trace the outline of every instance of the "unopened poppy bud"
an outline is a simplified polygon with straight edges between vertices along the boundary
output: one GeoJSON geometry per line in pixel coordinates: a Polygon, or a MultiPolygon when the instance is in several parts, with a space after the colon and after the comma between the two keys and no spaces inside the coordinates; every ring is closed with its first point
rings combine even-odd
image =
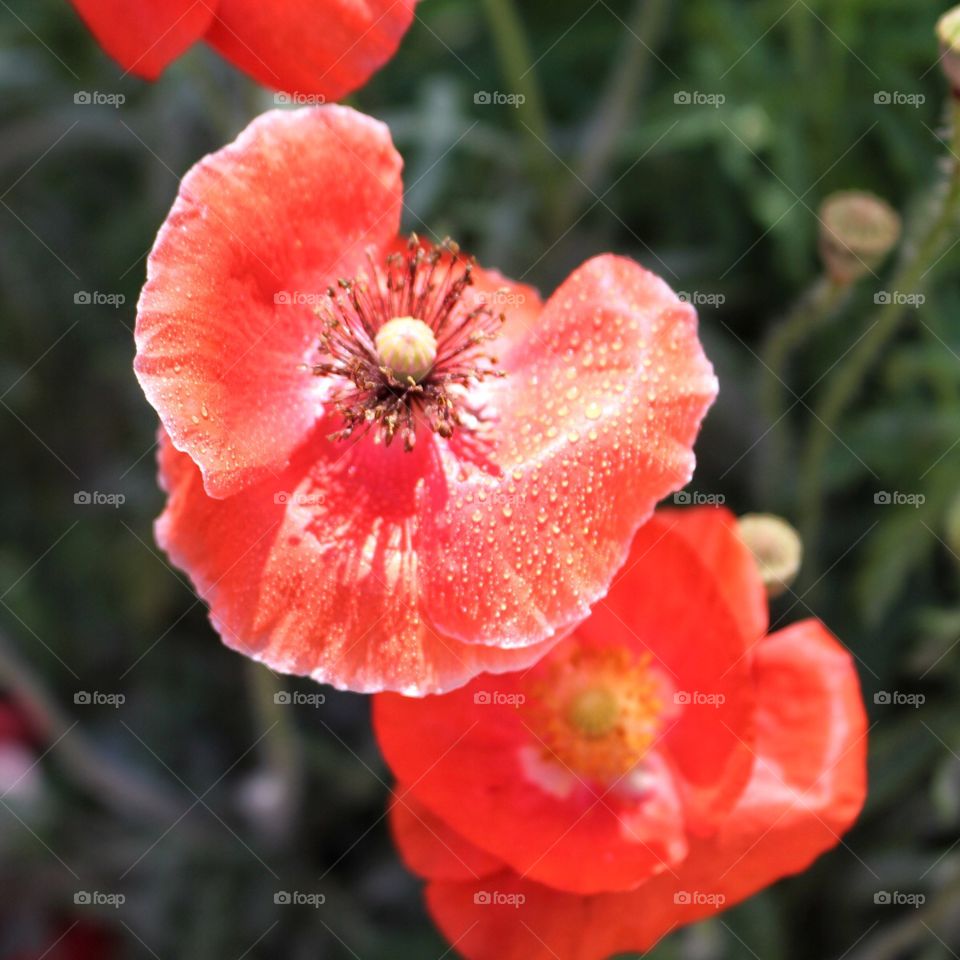
{"type": "Polygon", "coordinates": [[[802,543],[796,530],[781,518],[771,514],[747,514],[738,519],[738,533],[752,553],[758,565],[768,596],[775,597],[783,593],[793,582],[800,568],[802,557],[802,543]]]}
{"type": "Polygon", "coordinates": [[[899,241],[901,227],[900,217],[892,207],[883,200],[869,193],[860,191],[841,191],[832,194],[825,199],[820,208],[820,254],[826,271],[837,284],[849,284],[877,268],[899,241]]]}
{"type": "Polygon", "coordinates": [[[430,372],[437,357],[437,340],[431,328],[421,320],[411,317],[401,317],[388,320],[376,334],[375,341],[379,358],[383,365],[388,368],[396,379],[402,382],[423,380],[430,372]]]}
{"type": "Polygon", "coordinates": [[[936,27],[936,33],[940,45],[941,55],[940,61],[943,70],[955,94],[960,96],[960,5],[951,9],[941,16],[936,27]]]}

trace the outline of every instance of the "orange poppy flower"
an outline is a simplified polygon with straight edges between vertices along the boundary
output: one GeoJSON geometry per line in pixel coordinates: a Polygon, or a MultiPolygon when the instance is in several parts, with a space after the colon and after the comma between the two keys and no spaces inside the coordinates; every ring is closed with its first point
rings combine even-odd
{"type": "Polygon", "coordinates": [[[767,614],[761,578],[727,511],[705,507],[683,512],[663,511],[639,530],[627,563],[590,618],[532,669],[511,676],[479,677],[455,693],[414,701],[386,693],[375,699],[375,722],[379,743],[399,782],[390,815],[398,845],[410,868],[428,880],[427,905],[442,931],[468,960],[602,960],[612,954],[647,949],[674,928],[726,908],[785,875],[801,870],[838,841],[860,811],[865,795],[865,716],[855,670],[848,654],[819,622],[810,619],[766,636],[767,614]]]}

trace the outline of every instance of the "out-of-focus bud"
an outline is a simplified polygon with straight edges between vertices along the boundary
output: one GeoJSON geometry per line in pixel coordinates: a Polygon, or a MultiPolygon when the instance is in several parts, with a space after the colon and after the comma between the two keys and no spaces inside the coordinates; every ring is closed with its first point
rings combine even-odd
{"type": "Polygon", "coordinates": [[[738,531],[741,538],[751,551],[758,565],[768,596],[775,597],[783,593],[793,582],[800,568],[802,559],[802,542],[796,530],[781,518],[771,514],[747,514],[739,518],[738,531]]]}
{"type": "Polygon", "coordinates": [[[827,273],[838,284],[849,284],[877,268],[896,245],[900,237],[901,221],[895,210],[883,200],[868,192],[856,191],[841,191],[829,195],[822,204],[819,213],[820,227],[820,254],[827,273]]]}
{"type": "Polygon", "coordinates": [[[935,28],[941,51],[941,66],[956,96],[960,96],[960,5],[951,9],[941,16],[935,28]]]}

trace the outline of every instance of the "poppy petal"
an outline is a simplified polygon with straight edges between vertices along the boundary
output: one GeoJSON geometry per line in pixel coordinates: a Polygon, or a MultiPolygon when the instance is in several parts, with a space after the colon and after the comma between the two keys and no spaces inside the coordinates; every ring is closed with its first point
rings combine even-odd
{"type": "Polygon", "coordinates": [[[706,564],[716,557],[708,550],[702,557],[696,550],[689,525],[699,530],[704,523],[693,511],[660,511],[638,531],[626,563],[617,575],[607,596],[597,603],[590,618],[579,628],[576,635],[600,646],[620,645],[653,654],[653,664],[662,671],[673,702],[666,707],[673,713],[662,736],[683,789],[687,828],[695,833],[709,833],[734,804],[749,780],[753,763],[754,683],[746,639],[724,593],[718,571],[706,564]]]}
{"type": "Polygon", "coordinates": [[[490,854],[471,844],[437,817],[399,789],[389,809],[389,822],[394,841],[407,867],[418,876],[444,880],[475,880],[504,869],[504,864],[490,854]]]}
{"type": "Polygon", "coordinates": [[[738,620],[749,645],[764,637],[769,625],[768,598],[755,560],[749,549],[738,534],[736,516],[726,508],[705,506],[682,510],[662,509],[657,514],[666,521],[682,516],[682,521],[672,528],[687,540],[703,564],[712,570],[724,593],[730,610],[738,620]]]}
{"type": "Polygon", "coordinates": [[[392,57],[414,16],[415,0],[330,0],[319,5],[313,0],[219,0],[214,20],[206,37],[207,41],[234,65],[268,87],[297,93],[321,95],[330,101],[337,100],[361,86],[372,74],[392,57]]]}
{"type": "Polygon", "coordinates": [[[355,273],[368,247],[384,249],[397,233],[401,202],[400,159],[393,147],[386,126],[347,108],[335,106],[286,112],[272,111],[256,119],[232,144],[199,162],[184,178],[177,199],[152,251],[137,317],[135,368],[141,385],[177,448],[188,453],[202,469],[208,494],[221,498],[282,469],[315,421],[322,404],[322,382],[309,371],[319,326],[311,309],[332,281],[355,273]]]}
{"type": "Polygon", "coordinates": [[[506,377],[485,383],[482,395],[497,418],[492,459],[501,471],[496,480],[478,471],[466,473],[453,463],[444,477],[448,508],[425,518],[425,594],[433,621],[447,633],[466,642],[528,644],[583,620],[625,559],[633,535],[659,499],[686,483],[693,469],[692,446],[701,421],[716,393],[717,382],[697,340],[695,310],[679,300],[664,282],[630,260],[603,255],[585,263],[552,295],[535,323],[507,312],[499,358],[506,377]]]}
{"type": "Polygon", "coordinates": [[[761,698],[757,763],[751,784],[720,834],[694,844],[689,857],[674,876],[665,873],[632,892],[584,897],[563,893],[523,879],[508,871],[467,882],[431,882],[427,889],[428,906],[439,927],[467,960],[598,960],[627,951],[646,951],[676,928],[726,909],[783,877],[806,869],[819,855],[835,846],[860,812],[866,792],[866,721],[857,676],[850,657],[818,621],[804,621],[774,635],[757,648],[757,675],[761,698]]]}
{"type": "Polygon", "coordinates": [[[397,688],[417,694],[456,687],[480,672],[517,670],[538,659],[553,642],[514,651],[464,644],[440,634],[419,612],[416,555],[408,549],[416,503],[416,477],[429,468],[430,446],[408,455],[398,445],[385,449],[364,444],[345,449],[326,440],[331,424],[322,422],[285,471],[224,500],[207,496],[197,466],[163,435],[160,444],[161,485],[170,493],[167,505],[156,526],[156,538],[173,563],[189,574],[199,595],[209,604],[212,622],[227,645],[282,672],[309,675],[319,681],[362,692],[397,688]]]}
{"type": "Polygon", "coordinates": [[[168,64],[196,42],[210,26],[214,16],[213,4],[198,0],[138,0],[72,0],[73,5],[105,51],[127,71],[149,80],[155,80],[168,64]]]}

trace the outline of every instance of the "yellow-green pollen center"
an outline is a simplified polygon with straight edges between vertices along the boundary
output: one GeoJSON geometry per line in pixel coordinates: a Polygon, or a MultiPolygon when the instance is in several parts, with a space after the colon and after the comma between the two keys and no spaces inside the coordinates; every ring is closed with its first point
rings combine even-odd
{"type": "Polygon", "coordinates": [[[586,738],[601,738],[610,734],[616,727],[620,719],[620,702],[615,692],[604,686],[586,688],[572,696],[567,709],[567,718],[572,726],[586,738]]]}
{"type": "Polygon", "coordinates": [[[603,783],[614,783],[642,761],[661,729],[662,715],[661,689],[648,652],[637,656],[622,648],[590,648],[574,647],[567,655],[554,660],[531,681],[528,698],[522,711],[545,760],[558,764],[579,776],[603,783]]]}

